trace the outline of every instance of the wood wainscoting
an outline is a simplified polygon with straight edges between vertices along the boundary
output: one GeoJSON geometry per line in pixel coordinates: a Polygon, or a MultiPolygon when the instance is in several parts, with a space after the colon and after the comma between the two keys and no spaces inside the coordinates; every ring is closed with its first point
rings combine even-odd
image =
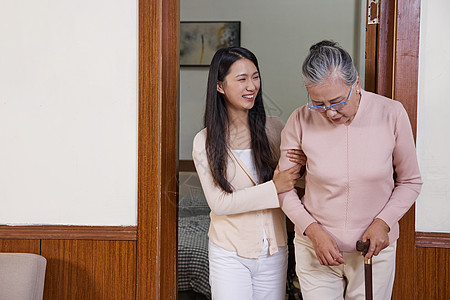
{"type": "Polygon", "coordinates": [[[450,277],[450,233],[446,233],[416,232],[416,251],[417,269],[416,280],[417,284],[416,291],[416,299],[450,299],[450,289],[449,285],[450,277]]]}
{"type": "Polygon", "coordinates": [[[416,256],[417,266],[416,279],[417,285],[415,288],[416,292],[415,299],[450,299],[450,289],[449,285],[450,275],[450,248],[420,247],[416,247],[416,256]]]}
{"type": "Polygon", "coordinates": [[[47,259],[47,266],[44,293],[44,299],[126,299],[136,299],[136,240],[137,232],[136,227],[74,226],[0,226],[0,252],[19,252],[40,254],[47,259]]]}

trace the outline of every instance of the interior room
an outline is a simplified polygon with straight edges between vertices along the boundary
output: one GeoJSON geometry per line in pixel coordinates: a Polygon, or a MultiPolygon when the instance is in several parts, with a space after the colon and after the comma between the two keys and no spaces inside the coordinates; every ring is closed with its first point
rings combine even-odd
{"type": "MultiPolygon", "coordinates": [[[[249,49],[257,56],[260,66],[263,89],[263,98],[267,115],[276,116],[285,122],[292,111],[306,103],[306,90],[301,79],[300,69],[302,60],[312,44],[324,39],[331,39],[339,43],[351,53],[360,74],[365,73],[365,30],[366,8],[361,1],[353,0],[342,1],[339,6],[335,6],[332,1],[284,1],[280,2],[266,1],[214,1],[186,0],[180,2],[180,16],[181,26],[195,22],[216,22],[231,21],[240,23],[240,45],[249,49]]],[[[209,62],[212,58],[211,53],[201,67],[194,63],[186,64],[180,57],[180,101],[179,156],[180,161],[179,184],[178,261],[178,279],[179,299],[209,299],[210,295],[208,277],[208,241],[207,234],[209,227],[208,207],[192,162],[192,142],[196,133],[203,128],[203,118],[209,62]]],[[[182,48],[184,40],[192,35],[184,35],[181,28],[180,43],[182,48]]],[[[361,78],[364,83],[364,74],[361,78]]]]}
{"type": "Polygon", "coordinates": [[[126,1],[82,0],[73,2],[49,0],[2,1],[0,9],[0,204],[0,299],[8,292],[38,293],[37,299],[170,299],[193,300],[208,299],[206,249],[209,211],[192,163],[192,139],[202,126],[208,66],[180,65],[181,22],[239,22],[239,45],[251,49],[259,59],[267,114],[279,117],[284,123],[294,109],[306,103],[306,92],[300,76],[300,64],[311,44],[323,39],[334,39],[352,54],[364,88],[401,101],[411,121],[424,185],[416,204],[401,218],[393,299],[449,299],[450,219],[447,207],[449,191],[449,166],[445,88],[449,77],[450,40],[446,32],[450,2],[445,0],[427,1],[370,0],[318,1],[268,1],[144,0],[126,1]],[[9,284],[2,270],[15,270],[22,280],[14,281],[16,289],[3,289],[9,284]],[[196,258],[190,244],[180,245],[193,239],[199,243],[200,260],[193,269],[190,264],[196,258]],[[368,4],[379,21],[366,29],[368,4]],[[367,44],[367,36],[374,32],[376,36],[367,44]],[[13,267],[18,260],[21,268],[13,267]],[[193,273],[183,271],[187,266],[193,273]]]}

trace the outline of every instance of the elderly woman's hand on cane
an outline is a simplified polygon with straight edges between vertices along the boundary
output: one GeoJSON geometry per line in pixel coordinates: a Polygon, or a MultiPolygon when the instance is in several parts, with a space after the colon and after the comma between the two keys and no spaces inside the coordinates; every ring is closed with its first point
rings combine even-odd
{"type": "Polygon", "coordinates": [[[382,219],[376,218],[368,228],[363,235],[362,240],[358,240],[356,244],[356,250],[361,252],[364,257],[365,265],[364,263],[365,273],[365,290],[366,300],[372,300],[373,298],[372,268],[372,255],[378,255],[380,251],[389,246],[389,240],[388,233],[390,228],[382,219]]]}
{"type": "Polygon", "coordinates": [[[362,241],[365,242],[370,239],[370,245],[368,250],[364,257],[366,261],[372,257],[373,255],[377,256],[380,252],[380,251],[389,246],[389,238],[388,233],[390,230],[389,226],[382,220],[377,217],[368,228],[365,232],[362,237],[362,241]]]}

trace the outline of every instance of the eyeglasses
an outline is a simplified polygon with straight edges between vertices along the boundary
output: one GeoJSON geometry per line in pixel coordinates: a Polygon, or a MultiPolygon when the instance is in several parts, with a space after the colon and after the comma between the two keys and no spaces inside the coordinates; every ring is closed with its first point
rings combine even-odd
{"type": "Polygon", "coordinates": [[[328,110],[337,111],[341,110],[345,107],[349,100],[351,96],[353,90],[354,84],[351,87],[351,89],[347,99],[343,102],[340,102],[332,104],[329,106],[319,106],[309,105],[310,101],[310,97],[308,92],[307,94],[307,103],[308,109],[317,112],[325,112],[328,110]]]}

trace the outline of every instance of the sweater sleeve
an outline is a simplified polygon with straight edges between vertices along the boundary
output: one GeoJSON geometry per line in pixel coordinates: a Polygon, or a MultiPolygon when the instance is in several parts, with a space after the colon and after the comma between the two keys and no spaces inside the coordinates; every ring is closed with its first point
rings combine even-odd
{"type": "MultiPolygon", "coordinates": [[[[279,162],[279,170],[283,171],[292,167],[296,164],[292,162],[286,157],[287,150],[296,149],[302,150],[301,143],[301,127],[299,119],[299,109],[297,109],[290,116],[281,134],[281,147],[280,145],[281,154],[279,162]]],[[[311,224],[316,221],[304,207],[295,189],[278,195],[280,200],[280,206],[284,212],[295,225],[298,228],[303,232],[311,224]]]]}
{"type": "MultiPolygon", "coordinates": [[[[205,131],[201,131],[194,139],[193,146],[193,159],[206,199],[213,213],[218,216],[236,214],[265,209],[278,208],[279,206],[278,196],[273,181],[269,181],[258,185],[235,190],[231,193],[227,193],[214,183],[213,177],[208,162],[205,146],[206,137],[205,131]]],[[[233,186],[233,179],[229,181],[233,186]]]]}
{"type": "Polygon", "coordinates": [[[414,141],[409,119],[406,111],[400,103],[397,103],[400,107],[395,127],[395,145],[393,151],[393,163],[395,175],[395,186],[390,198],[383,210],[376,216],[388,224],[390,228],[399,221],[402,216],[406,213],[415,201],[419,194],[421,189],[422,183],[421,177],[418,165],[414,141]]]}

